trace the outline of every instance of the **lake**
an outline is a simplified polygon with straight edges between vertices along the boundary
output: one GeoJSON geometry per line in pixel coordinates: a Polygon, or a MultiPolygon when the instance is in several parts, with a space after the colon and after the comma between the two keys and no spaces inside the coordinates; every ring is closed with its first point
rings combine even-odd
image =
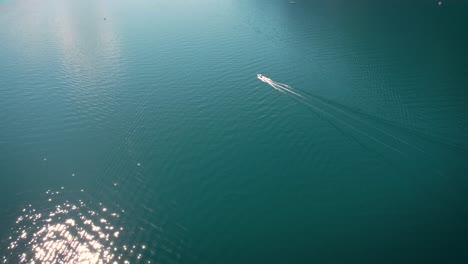
{"type": "Polygon", "coordinates": [[[468,92],[468,34],[468,1],[339,1],[237,0],[114,1],[106,0],[2,0],[0,6],[0,257],[4,263],[201,263],[463,263],[468,261],[468,92]],[[263,74],[269,81],[258,80],[257,74],[263,74]]]}

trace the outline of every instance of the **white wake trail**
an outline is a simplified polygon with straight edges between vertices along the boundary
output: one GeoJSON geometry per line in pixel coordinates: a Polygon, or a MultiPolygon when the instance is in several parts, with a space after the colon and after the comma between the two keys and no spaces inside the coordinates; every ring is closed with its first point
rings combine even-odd
{"type": "Polygon", "coordinates": [[[286,91],[293,94],[298,96],[304,99],[306,99],[305,97],[297,92],[294,91],[288,88],[278,84],[273,81],[269,83],[272,86],[277,88],[275,89],[279,89],[285,91],[286,91]]]}
{"type": "MultiPolygon", "coordinates": [[[[422,149],[414,145],[403,139],[392,134],[362,120],[352,115],[351,115],[345,111],[336,107],[331,104],[320,99],[318,99],[312,96],[310,96],[309,100],[312,99],[317,101],[333,109],[338,112],[339,112],[352,119],[356,121],[364,124],[370,127],[371,128],[376,130],[398,141],[423,153],[425,153],[426,152],[422,149]]],[[[294,90],[295,91],[292,87],[290,90],[294,90]]]]}
{"type": "Polygon", "coordinates": [[[271,80],[271,79],[264,76],[260,76],[262,77],[258,77],[261,81],[266,83],[268,84],[275,89],[282,92],[286,92],[284,91],[291,93],[304,99],[306,99],[305,97],[296,91],[295,91],[288,85],[284,84],[271,80]]]}
{"type": "Polygon", "coordinates": [[[278,82],[275,81],[275,83],[283,86],[291,89],[292,87],[286,84],[278,82]]]}
{"type": "Polygon", "coordinates": [[[341,120],[332,114],[325,111],[321,109],[307,101],[314,100],[318,101],[323,104],[324,104],[333,109],[344,114],[350,118],[359,122],[362,122],[368,126],[384,134],[420,151],[424,153],[424,151],[402,139],[391,134],[365,122],[354,117],[340,109],[339,109],[332,105],[319,99],[308,96],[306,97],[290,86],[289,85],[274,81],[266,76],[259,75],[258,79],[270,85],[274,89],[291,96],[293,98],[296,96],[300,98],[296,98],[300,102],[312,108],[316,111],[321,113],[347,126],[361,134],[403,155],[403,156],[407,156],[406,154],[399,150],[389,145],[349,123],[341,120]]]}
{"type": "Polygon", "coordinates": [[[275,86],[271,81],[264,81],[276,90],[280,91],[280,92],[284,93],[285,91],[280,87],[275,86]]]}
{"type": "MultiPolygon", "coordinates": [[[[276,89],[284,91],[289,92],[302,98],[308,100],[315,100],[343,114],[352,119],[365,124],[366,125],[404,144],[415,149],[420,152],[425,153],[424,150],[414,145],[403,139],[392,134],[377,127],[357,118],[342,110],[334,106],[329,103],[317,98],[309,96],[307,98],[299,93],[299,92],[290,86],[286,84],[281,83],[274,81],[269,78],[266,78],[270,81],[266,82],[276,89]]],[[[307,102],[306,104],[310,106],[307,102]]]]}

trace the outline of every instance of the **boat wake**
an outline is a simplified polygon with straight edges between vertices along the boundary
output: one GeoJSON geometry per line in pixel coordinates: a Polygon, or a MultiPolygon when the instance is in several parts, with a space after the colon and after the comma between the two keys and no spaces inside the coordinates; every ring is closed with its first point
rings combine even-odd
{"type": "Polygon", "coordinates": [[[274,81],[271,79],[260,74],[257,74],[257,78],[264,82],[268,84],[275,89],[281,92],[285,93],[287,92],[294,95],[305,99],[305,97],[296,91],[293,90],[290,86],[274,81]]]}
{"type": "MultiPolygon", "coordinates": [[[[275,81],[261,74],[257,74],[257,78],[263,82],[269,85],[277,91],[287,95],[299,103],[307,107],[315,113],[322,117],[343,134],[351,138],[360,145],[368,150],[376,151],[375,143],[399,155],[397,156],[408,158],[422,155],[428,157],[432,155],[414,143],[414,140],[403,138],[401,133],[393,133],[392,129],[400,131],[408,131],[412,129],[398,125],[389,125],[390,121],[381,119],[377,117],[362,113],[360,110],[350,110],[350,107],[344,106],[322,98],[318,96],[303,92],[301,92],[286,84],[275,81]],[[381,123],[380,127],[377,123],[381,123]]],[[[383,152],[377,151],[381,153],[388,153],[388,151],[383,152]]]]}

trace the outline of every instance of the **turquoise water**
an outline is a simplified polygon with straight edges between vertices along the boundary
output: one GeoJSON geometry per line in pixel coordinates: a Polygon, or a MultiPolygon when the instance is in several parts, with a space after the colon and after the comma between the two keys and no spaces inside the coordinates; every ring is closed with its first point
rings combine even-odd
{"type": "Polygon", "coordinates": [[[0,256],[5,263],[55,262],[72,263],[199,263],[463,263],[467,261],[468,209],[468,149],[467,38],[468,5],[462,1],[373,1],[299,1],[295,4],[280,0],[126,1],[18,0],[0,2],[0,256]],[[277,90],[256,78],[257,72],[292,87],[300,96],[277,90]]]}

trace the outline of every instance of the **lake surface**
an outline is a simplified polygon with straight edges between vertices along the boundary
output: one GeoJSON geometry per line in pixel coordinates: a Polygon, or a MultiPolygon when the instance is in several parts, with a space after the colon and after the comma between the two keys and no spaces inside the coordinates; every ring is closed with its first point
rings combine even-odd
{"type": "Polygon", "coordinates": [[[216,0],[134,1],[13,0],[0,2],[0,257],[4,263],[113,263],[316,263],[464,263],[468,261],[468,62],[468,2],[464,1],[354,1],[299,1],[292,5],[286,0],[216,0]],[[257,72],[293,88],[298,95],[274,88],[256,78],[257,72]]]}

